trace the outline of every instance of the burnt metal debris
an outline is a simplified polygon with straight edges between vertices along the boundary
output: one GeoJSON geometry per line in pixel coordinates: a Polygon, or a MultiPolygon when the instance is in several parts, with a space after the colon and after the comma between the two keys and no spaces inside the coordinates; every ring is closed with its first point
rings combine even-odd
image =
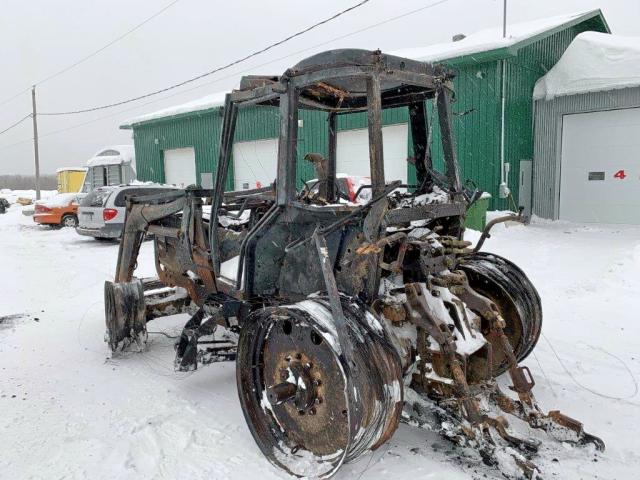
{"type": "MultiPolygon", "coordinates": [[[[519,467],[521,477],[536,477],[535,454],[539,442],[512,433],[505,413],[516,417],[559,440],[605,448],[601,439],[585,433],[582,424],[556,411],[545,413],[533,397],[534,380],[528,368],[518,364],[532,351],[540,335],[542,316],[539,294],[524,273],[509,260],[473,249],[463,238],[466,209],[479,195],[462,187],[451,124],[452,74],[447,69],[373,51],[333,50],[310,57],[278,77],[254,76],[243,78],[239,89],[226,96],[215,187],[211,190],[193,189],[129,199],[114,282],[105,282],[105,307],[108,344],[115,355],[132,344],[144,349],[147,322],[159,316],[185,311],[191,315],[176,345],[176,369],[187,370],[215,361],[236,359],[238,393],[247,423],[260,449],[272,463],[294,475],[322,478],[331,476],[345,462],[381,445],[393,435],[403,410],[421,423],[426,401],[448,422],[438,422],[444,436],[459,444],[475,447],[486,463],[500,466],[499,448],[519,467]],[[279,107],[280,130],[276,179],[270,187],[236,192],[224,192],[238,110],[255,104],[279,107]],[[341,199],[336,182],[337,120],[340,115],[364,111],[368,122],[370,175],[370,200],[362,205],[341,199]],[[413,186],[385,177],[381,115],[384,108],[408,107],[417,181],[413,186]],[[296,190],[298,110],[304,108],[327,112],[328,157],[303,151],[316,170],[320,188],[296,190]],[[133,277],[140,245],[149,233],[153,236],[158,277],[152,280],[133,277]],[[437,167],[431,158],[428,101],[436,112],[444,161],[437,167]],[[510,376],[512,392],[501,391],[495,379],[505,371],[510,376]]],[[[494,220],[482,236],[483,243],[494,220]]]]}

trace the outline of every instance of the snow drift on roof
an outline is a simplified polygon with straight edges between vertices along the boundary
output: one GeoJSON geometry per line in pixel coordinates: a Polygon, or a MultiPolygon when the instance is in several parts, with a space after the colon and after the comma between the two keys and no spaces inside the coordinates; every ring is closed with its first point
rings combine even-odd
{"type": "Polygon", "coordinates": [[[640,37],[623,37],[595,32],[583,32],[576,37],[553,68],[536,83],[533,96],[535,100],[544,99],[549,100],[555,97],[574,94],[631,87],[640,85],[640,37]]]}
{"type": "Polygon", "coordinates": [[[507,36],[503,38],[502,26],[478,31],[458,41],[431,45],[423,47],[405,49],[392,52],[394,55],[401,56],[421,61],[432,62],[485,52],[497,49],[510,47],[520,42],[573,21],[592,12],[582,12],[552,17],[526,22],[507,24],[507,36]]]}
{"type": "Polygon", "coordinates": [[[219,92],[179,105],[169,107],[147,114],[136,117],[125,122],[122,126],[130,126],[139,123],[174,116],[181,114],[195,112],[223,106],[225,99],[225,95],[230,92],[224,91],[226,92],[219,92]]]}
{"type": "Polygon", "coordinates": [[[87,166],[91,167],[103,165],[117,165],[127,163],[135,164],[135,151],[133,145],[113,145],[115,146],[110,146],[100,149],[92,158],[87,161],[87,166]],[[109,153],[110,149],[118,153],[104,155],[104,153],[109,153]]]}

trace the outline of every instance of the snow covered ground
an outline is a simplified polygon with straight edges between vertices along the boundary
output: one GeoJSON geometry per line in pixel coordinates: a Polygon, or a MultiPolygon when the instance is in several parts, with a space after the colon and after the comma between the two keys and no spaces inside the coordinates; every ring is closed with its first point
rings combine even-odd
{"type": "MultiPolygon", "coordinates": [[[[35,201],[36,195],[35,190],[20,190],[0,189],[0,198],[4,198],[11,203],[15,203],[18,198],[27,198],[35,201]]],[[[44,200],[52,197],[57,194],[57,190],[41,190],[41,199],[44,200]]]]}
{"type": "MultiPolygon", "coordinates": [[[[237,398],[232,363],[214,364],[191,374],[173,372],[173,341],[160,335],[151,335],[148,351],[111,361],[103,340],[103,281],[113,277],[118,245],[81,237],[69,229],[53,230],[36,225],[14,205],[0,220],[0,479],[202,479],[287,478],[264,459],[248,431],[237,398]]],[[[526,362],[538,381],[535,391],[543,408],[559,409],[585,422],[587,430],[604,438],[608,449],[602,456],[589,449],[575,449],[552,441],[540,460],[548,479],[638,479],[640,468],[640,400],[636,380],[640,375],[640,326],[637,303],[640,299],[640,227],[594,226],[538,221],[530,226],[498,227],[484,248],[512,259],[529,274],[542,296],[545,315],[543,335],[534,354],[526,362]]],[[[388,444],[341,469],[336,479],[413,478],[447,480],[478,478],[500,478],[498,472],[461,460],[446,442],[431,432],[403,425],[388,444]]],[[[179,316],[152,322],[149,330],[177,334],[185,319],[179,316]]],[[[152,245],[147,242],[143,245],[138,270],[141,275],[153,274],[152,245]]]]}

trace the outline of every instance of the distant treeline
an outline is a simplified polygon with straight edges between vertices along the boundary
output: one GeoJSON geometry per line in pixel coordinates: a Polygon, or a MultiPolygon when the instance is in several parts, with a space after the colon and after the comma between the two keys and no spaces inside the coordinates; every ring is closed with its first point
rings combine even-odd
{"type": "MultiPolygon", "coordinates": [[[[0,189],[25,190],[35,190],[35,176],[17,175],[0,175],[0,189]]],[[[55,174],[40,175],[40,188],[43,190],[53,190],[57,189],[57,179],[55,174]]]]}

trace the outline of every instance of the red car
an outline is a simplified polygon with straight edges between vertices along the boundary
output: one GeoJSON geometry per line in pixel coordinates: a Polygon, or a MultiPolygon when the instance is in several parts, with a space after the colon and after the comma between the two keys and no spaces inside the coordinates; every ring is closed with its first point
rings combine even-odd
{"type": "MultiPolygon", "coordinates": [[[[360,176],[341,173],[336,173],[336,184],[338,188],[338,195],[342,200],[358,204],[367,204],[371,199],[371,188],[360,188],[371,184],[371,180],[369,176],[360,176]]],[[[312,193],[317,194],[319,190],[318,179],[313,179],[306,182],[309,189],[312,193]]]]}
{"type": "Polygon", "coordinates": [[[34,210],[33,220],[37,223],[55,226],[62,226],[75,228],[78,223],[77,212],[79,200],[78,193],[65,193],[58,194],[49,199],[36,202],[34,210]]]}

